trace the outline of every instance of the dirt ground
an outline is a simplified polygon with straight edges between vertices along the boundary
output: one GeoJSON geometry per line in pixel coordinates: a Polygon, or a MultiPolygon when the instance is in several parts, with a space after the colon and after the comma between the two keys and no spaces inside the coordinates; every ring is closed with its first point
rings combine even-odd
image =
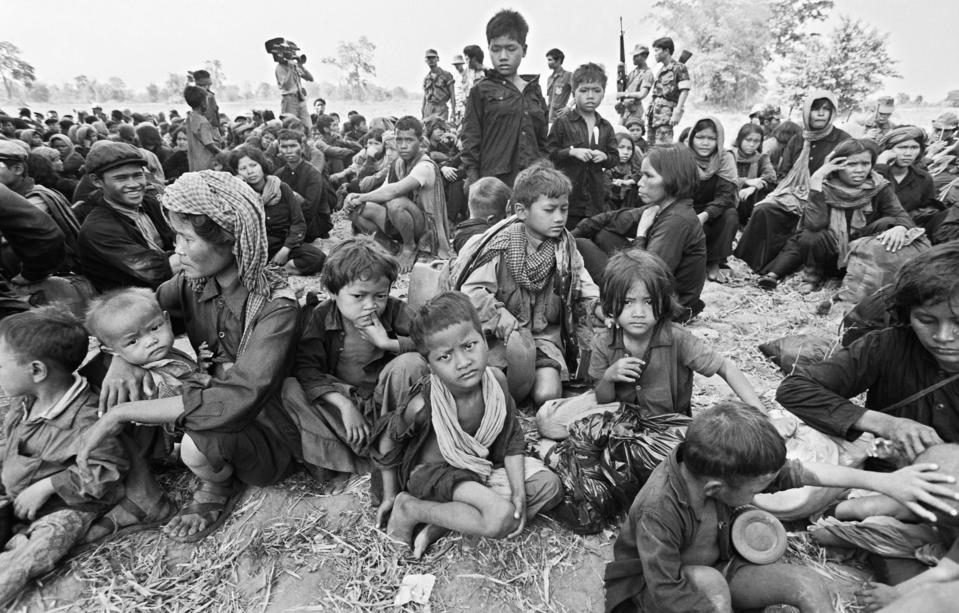
{"type": "MultiPolygon", "coordinates": [[[[440,540],[420,562],[394,550],[383,532],[373,528],[373,510],[369,503],[368,476],[355,480],[344,495],[326,495],[303,471],[272,488],[250,488],[225,527],[198,545],[178,545],[153,531],[123,538],[72,559],[54,572],[32,583],[11,609],[17,611],[374,611],[602,611],[603,598],[601,580],[605,562],[610,559],[616,528],[588,537],[577,536],[548,519],[537,518],[521,536],[506,542],[450,536],[440,540]],[[437,578],[428,605],[393,606],[393,600],[405,575],[430,573],[437,578]]],[[[734,260],[729,284],[707,283],[703,298],[708,307],[689,327],[738,363],[770,408],[781,373],[755,349],[761,342],[799,332],[835,338],[841,313],[835,308],[826,316],[816,314],[819,304],[830,297],[828,290],[804,297],[795,291],[798,280],[788,280],[774,294],[755,289],[751,273],[734,260]]],[[[842,595],[836,610],[856,611],[849,594],[868,574],[854,567],[825,563],[821,553],[808,547],[798,558],[814,566],[842,595]]],[[[719,377],[708,379],[697,376],[693,404],[696,411],[733,394],[719,377]]],[[[185,501],[191,483],[188,475],[175,472],[162,475],[162,480],[178,502],[185,501]]],[[[296,289],[320,290],[318,278],[291,278],[296,289]]],[[[393,289],[396,296],[406,296],[406,278],[393,289]]],[[[341,221],[335,235],[347,233],[341,221]]]]}

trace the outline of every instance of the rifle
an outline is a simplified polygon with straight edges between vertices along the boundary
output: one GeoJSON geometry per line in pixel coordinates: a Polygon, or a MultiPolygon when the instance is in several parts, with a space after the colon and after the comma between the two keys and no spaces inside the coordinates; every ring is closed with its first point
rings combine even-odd
{"type": "Polygon", "coordinates": [[[624,33],[622,21],[622,17],[620,17],[619,54],[619,63],[617,69],[617,92],[625,92],[627,85],[626,60],[625,50],[624,33]]]}

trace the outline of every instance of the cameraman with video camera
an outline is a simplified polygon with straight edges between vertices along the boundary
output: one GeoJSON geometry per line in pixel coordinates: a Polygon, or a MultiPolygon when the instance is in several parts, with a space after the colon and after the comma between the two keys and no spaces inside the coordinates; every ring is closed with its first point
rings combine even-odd
{"type": "Polygon", "coordinates": [[[282,38],[274,38],[265,43],[267,52],[271,54],[277,65],[275,71],[277,82],[282,94],[280,114],[292,114],[301,120],[305,126],[310,127],[312,123],[306,101],[307,93],[302,83],[303,80],[312,82],[315,77],[303,66],[307,56],[298,54],[299,48],[291,41],[287,41],[282,38]]]}

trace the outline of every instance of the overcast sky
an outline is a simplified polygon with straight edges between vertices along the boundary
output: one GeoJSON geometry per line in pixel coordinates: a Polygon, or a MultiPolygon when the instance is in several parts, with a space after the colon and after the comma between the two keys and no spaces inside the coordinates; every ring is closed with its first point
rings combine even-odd
{"type": "MultiPolygon", "coordinates": [[[[452,56],[471,42],[485,47],[484,24],[499,7],[513,7],[524,14],[531,26],[523,72],[546,72],[544,53],[554,46],[565,50],[568,66],[595,60],[612,69],[618,58],[618,16],[623,16],[628,47],[671,33],[654,23],[646,11],[652,2],[601,0],[575,4],[567,0],[518,0],[503,3],[378,0],[320,2],[308,0],[214,2],[209,0],[88,0],[78,3],[55,0],[31,0],[28,7],[33,22],[16,24],[7,13],[3,37],[20,47],[24,58],[36,67],[38,79],[59,84],[81,74],[103,80],[116,75],[136,90],[152,82],[163,85],[168,72],[182,73],[202,66],[205,59],[221,58],[229,84],[273,82],[273,63],[261,44],[270,37],[283,36],[298,43],[318,80],[338,81],[338,73],[318,60],[335,53],[337,42],[366,36],[377,45],[375,60],[377,84],[418,90],[425,70],[422,54],[427,47],[436,47],[447,70],[452,56]]],[[[951,65],[959,56],[959,2],[952,0],[837,0],[834,13],[860,18],[890,34],[891,54],[901,61],[897,67],[903,78],[887,82],[884,93],[923,94],[927,101],[941,100],[950,89],[959,89],[959,78],[951,65]]]]}

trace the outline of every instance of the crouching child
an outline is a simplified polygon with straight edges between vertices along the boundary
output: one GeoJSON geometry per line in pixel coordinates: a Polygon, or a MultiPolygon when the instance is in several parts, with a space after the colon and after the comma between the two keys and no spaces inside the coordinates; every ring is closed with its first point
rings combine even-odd
{"type": "Polygon", "coordinates": [[[524,456],[525,442],[503,374],[487,364],[488,350],[478,315],[466,295],[447,291],[422,306],[411,328],[412,338],[429,363],[430,375],[416,387],[409,403],[378,425],[379,449],[376,458],[382,470],[384,497],[376,517],[379,526],[388,517],[387,533],[398,542],[412,547],[416,559],[435,541],[449,531],[494,538],[504,538],[520,534],[529,518],[558,504],[562,497],[561,480],[538,460],[524,456]],[[417,524],[426,524],[418,533],[413,533],[417,524]]]}
{"type": "Polygon", "coordinates": [[[614,547],[614,558],[605,571],[606,613],[634,611],[675,613],[764,609],[768,605],[786,604],[798,608],[801,613],[829,613],[834,611],[833,597],[819,574],[809,567],[779,563],[753,565],[731,550],[730,521],[734,508],[749,504],[756,494],[811,485],[870,489],[891,496],[916,513],[935,522],[935,514],[918,501],[947,513],[953,512],[945,498],[955,499],[953,490],[938,483],[952,483],[955,478],[934,472],[936,464],[915,465],[893,473],[868,472],[841,466],[787,460],[785,442],[763,412],[733,400],[715,405],[692,420],[683,443],[654,471],[633,502],[614,547]]]}
{"type": "Polygon", "coordinates": [[[0,542],[0,606],[8,604],[32,578],[48,572],[83,538],[90,524],[123,497],[123,481],[129,466],[123,447],[115,437],[107,437],[90,453],[87,471],[81,471],[76,462],[83,432],[97,421],[99,395],[92,392],[86,379],[74,373],[86,356],[89,339],[82,325],[72,314],[57,307],[45,307],[4,318],[0,324],[0,386],[11,401],[4,423],[5,446],[0,456],[2,489],[0,514],[9,515],[11,507],[20,529],[6,544],[0,542]]]}

